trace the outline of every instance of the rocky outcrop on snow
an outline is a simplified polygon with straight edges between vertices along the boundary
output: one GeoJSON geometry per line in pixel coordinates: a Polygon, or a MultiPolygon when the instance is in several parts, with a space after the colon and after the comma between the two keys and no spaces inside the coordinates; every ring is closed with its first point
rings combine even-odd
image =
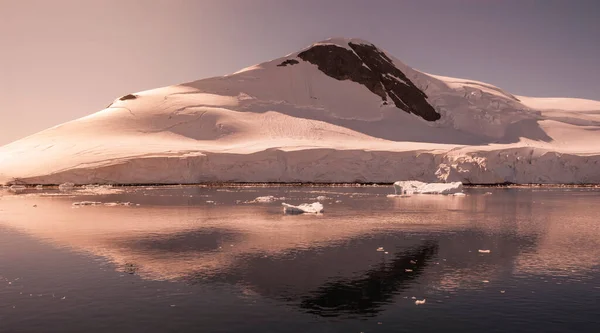
{"type": "Polygon", "coordinates": [[[298,54],[298,57],[315,65],[325,74],[339,80],[350,80],[363,85],[386,102],[390,99],[400,110],[417,115],[428,121],[436,121],[441,117],[426,100],[427,96],[408,79],[405,74],[396,67],[391,59],[373,45],[349,42],[347,48],[332,44],[316,45],[298,54]]]}

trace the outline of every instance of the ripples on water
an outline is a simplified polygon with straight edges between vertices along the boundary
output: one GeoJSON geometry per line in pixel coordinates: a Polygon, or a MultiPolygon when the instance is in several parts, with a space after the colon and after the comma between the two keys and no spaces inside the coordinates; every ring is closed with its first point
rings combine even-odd
{"type": "Polygon", "coordinates": [[[0,198],[0,332],[69,331],[105,332],[118,331],[162,332],[167,331],[246,332],[284,331],[288,332],[511,331],[596,331],[600,326],[600,222],[600,191],[592,189],[492,189],[469,189],[467,197],[439,196],[387,197],[390,187],[331,188],[239,188],[163,187],[118,189],[97,194],[83,192],[26,191],[15,195],[4,192],[0,198]],[[326,211],[323,215],[283,216],[280,202],[295,204],[315,201],[319,195],[326,211]],[[133,206],[86,206],[74,208],[72,202],[133,202],[133,206]],[[266,194],[286,199],[268,203],[246,203],[266,194]]]}

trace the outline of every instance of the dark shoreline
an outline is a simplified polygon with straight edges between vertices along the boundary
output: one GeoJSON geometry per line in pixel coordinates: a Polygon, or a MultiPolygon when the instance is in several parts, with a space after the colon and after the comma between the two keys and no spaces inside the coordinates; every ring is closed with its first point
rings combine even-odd
{"type": "MultiPolygon", "coordinates": [[[[261,183],[247,182],[217,182],[213,183],[181,184],[147,183],[149,184],[75,184],[76,188],[88,185],[94,185],[103,186],[110,185],[113,187],[199,187],[214,188],[237,187],[375,187],[392,186],[394,183],[302,183],[300,182],[296,183],[284,182],[280,183],[276,182],[261,183]]],[[[496,184],[462,184],[467,188],[600,188],[600,184],[523,184],[500,183],[496,184]]],[[[60,184],[13,184],[4,186],[8,189],[11,185],[24,186],[27,188],[34,188],[41,185],[45,188],[57,188],[60,184]]]]}

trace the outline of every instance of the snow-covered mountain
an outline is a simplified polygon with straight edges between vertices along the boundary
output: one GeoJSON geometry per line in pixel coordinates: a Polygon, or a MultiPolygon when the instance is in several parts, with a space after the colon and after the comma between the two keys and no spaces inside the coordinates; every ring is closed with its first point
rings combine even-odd
{"type": "Polygon", "coordinates": [[[90,115],[43,131],[0,148],[0,183],[58,184],[63,182],[140,184],[145,183],[195,183],[221,181],[261,182],[392,182],[397,180],[458,181],[473,183],[600,183],[600,101],[562,98],[536,98],[515,96],[487,83],[432,75],[415,70],[368,42],[356,39],[328,39],[281,58],[243,69],[233,74],[126,95],[116,100],[105,109],[90,115]]]}

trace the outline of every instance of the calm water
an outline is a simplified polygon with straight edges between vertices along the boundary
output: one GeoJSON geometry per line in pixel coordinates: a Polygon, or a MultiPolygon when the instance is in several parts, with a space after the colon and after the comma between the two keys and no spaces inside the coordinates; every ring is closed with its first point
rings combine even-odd
{"type": "Polygon", "coordinates": [[[468,189],[466,197],[440,196],[386,197],[392,187],[346,188],[224,188],[176,187],[116,189],[100,195],[80,191],[66,194],[55,191],[0,192],[0,332],[435,332],[600,332],[600,191],[591,189],[468,189]],[[327,211],[321,216],[283,216],[280,202],[295,204],[314,201],[320,195],[327,211]],[[87,206],[75,209],[71,203],[86,200],[104,202],[133,202],[133,206],[87,206]],[[245,203],[265,194],[286,198],[272,203],[245,203]]]}

